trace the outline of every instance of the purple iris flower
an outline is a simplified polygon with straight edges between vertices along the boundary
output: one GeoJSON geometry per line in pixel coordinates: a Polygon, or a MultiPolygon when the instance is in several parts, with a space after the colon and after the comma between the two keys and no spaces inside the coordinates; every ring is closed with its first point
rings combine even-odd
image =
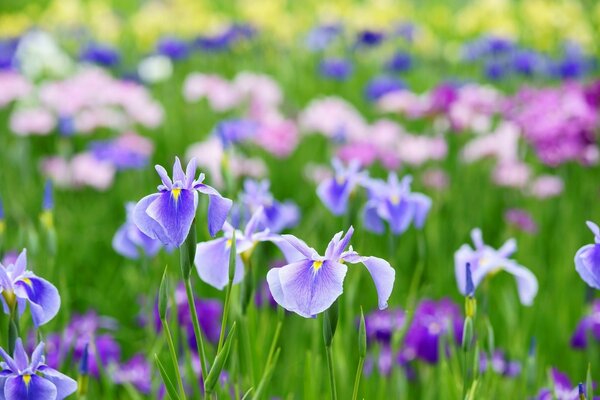
{"type": "Polygon", "coordinates": [[[381,310],[377,310],[369,314],[365,318],[365,324],[367,339],[371,342],[375,341],[385,344],[389,344],[394,333],[402,329],[406,321],[406,314],[403,309],[399,309],[381,310]]]}
{"type": "Polygon", "coordinates": [[[390,173],[387,182],[377,179],[370,179],[364,183],[369,192],[369,199],[365,206],[363,213],[364,226],[368,230],[375,233],[381,233],[385,231],[384,220],[388,223],[391,231],[395,234],[400,234],[406,231],[412,222],[418,230],[423,227],[432,204],[431,198],[423,194],[412,192],[410,187],[412,182],[412,178],[409,174],[399,181],[396,173],[390,173]]]}
{"type": "Polygon", "coordinates": [[[60,297],[57,289],[49,282],[37,276],[32,272],[27,269],[26,249],[24,249],[20,254],[14,263],[5,266],[0,263],[0,290],[5,313],[9,314],[12,306],[16,303],[18,309],[19,315],[22,315],[27,304],[29,304],[33,322],[36,327],[44,324],[51,320],[57,313],[60,307],[60,297]]]}
{"type": "MultiPolygon", "coordinates": [[[[300,212],[298,207],[293,201],[278,202],[270,191],[270,181],[266,179],[259,181],[247,178],[244,182],[244,190],[240,196],[241,203],[253,214],[261,207],[264,212],[264,218],[260,221],[264,226],[261,228],[267,228],[273,233],[278,233],[286,229],[292,228],[297,225],[300,217],[300,212]]],[[[251,215],[247,217],[249,219],[251,215]]]]}
{"type": "MultiPolygon", "coordinates": [[[[273,297],[269,289],[267,281],[264,280],[258,285],[258,289],[256,291],[254,299],[256,307],[259,308],[269,306],[272,308],[277,308],[277,303],[273,297]]],[[[285,265],[285,263],[282,265],[281,266],[285,265]]]]}
{"type": "Polygon", "coordinates": [[[0,355],[4,360],[0,365],[0,399],[31,400],[62,400],[78,390],[76,381],[45,364],[44,349],[44,343],[40,342],[33,352],[30,360],[23,346],[22,340],[18,338],[16,342],[13,357],[9,356],[4,350],[0,348],[0,355]]]}
{"type": "Polygon", "coordinates": [[[538,283],[534,274],[528,269],[509,258],[517,249],[516,241],[513,239],[508,240],[500,249],[495,249],[487,245],[483,242],[481,230],[477,228],[471,231],[471,237],[475,248],[471,248],[467,243],[461,246],[454,256],[455,262],[455,273],[459,290],[464,296],[466,289],[466,264],[469,263],[472,272],[473,284],[477,287],[483,280],[486,276],[491,275],[500,270],[503,270],[513,275],[516,279],[518,292],[521,303],[528,306],[532,304],[538,290],[538,283]]]}
{"type": "Polygon", "coordinates": [[[114,165],[118,170],[135,169],[139,169],[143,168],[148,164],[149,152],[141,150],[135,147],[135,144],[127,143],[127,140],[122,138],[116,138],[118,139],[103,141],[98,141],[90,143],[89,149],[96,159],[103,161],[107,161],[114,165]]]}
{"type": "Polygon", "coordinates": [[[351,194],[357,186],[361,185],[368,177],[366,172],[362,172],[360,163],[356,160],[352,160],[346,168],[339,159],[335,158],[331,161],[334,169],[334,177],[327,179],[320,183],[317,189],[317,195],[326,207],[335,215],[341,215],[345,213],[348,207],[348,201],[351,194]]]}
{"type": "Polygon", "coordinates": [[[594,235],[595,244],[589,244],[582,247],[578,250],[574,258],[576,269],[582,279],[591,287],[596,289],[600,289],[600,228],[594,223],[590,221],[586,221],[587,225],[594,235]]]}
{"type": "Polygon", "coordinates": [[[341,35],[343,29],[341,25],[322,25],[314,28],[309,32],[305,40],[306,45],[309,50],[316,51],[320,51],[324,50],[331,45],[334,40],[341,35]]]}
{"type": "Polygon", "coordinates": [[[223,225],[224,237],[206,242],[198,243],[194,262],[198,273],[201,280],[218,289],[221,290],[227,286],[229,278],[229,262],[230,252],[234,230],[236,234],[236,262],[235,273],[233,281],[234,284],[238,283],[243,279],[244,273],[244,266],[241,255],[246,252],[251,252],[258,242],[273,240],[273,236],[268,229],[258,231],[264,217],[263,209],[259,208],[253,215],[247,224],[244,231],[236,230],[227,222],[223,225]]]}
{"type": "Polygon", "coordinates": [[[172,37],[166,37],[159,40],[157,44],[156,49],[157,53],[165,56],[173,60],[180,60],[184,59],[188,56],[190,51],[190,47],[188,43],[180,39],[172,37]]]}
{"type": "Polygon", "coordinates": [[[140,200],[135,207],[133,215],[133,221],[142,232],[153,239],[159,239],[163,244],[178,247],[184,242],[187,237],[195,217],[198,200],[198,191],[209,196],[208,215],[208,227],[210,235],[213,236],[222,228],[232,204],[231,200],[222,197],[217,190],[203,183],[205,177],[203,173],[195,180],[196,166],[196,160],[192,159],[188,164],[184,174],[180,161],[177,156],[173,168],[173,181],[168,175],[167,171],[161,165],[156,165],[155,167],[162,181],[158,188],[159,193],[149,195],[140,200]]]}
{"type": "Polygon", "coordinates": [[[489,60],[485,63],[484,68],[484,73],[487,78],[491,80],[500,80],[506,77],[509,71],[508,67],[505,62],[500,61],[495,59],[493,60],[489,60]]]}
{"type": "Polygon", "coordinates": [[[357,34],[357,44],[368,47],[375,47],[381,44],[385,38],[384,32],[380,32],[371,30],[363,30],[357,34]]]}
{"type": "Polygon", "coordinates": [[[257,124],[253,121],[242,119],[232,119],[219,122],[215,128],[214,133],[221,141],[224,148],[228,148],[231,145],[245,141],[256,135],[257,131],[257,124]]]}
{"type": "Polygon", "coordinates": [[[112,244],[115,251],[125,257],[132,259],[139,259],[144,254],[149,257],[153,257],[162,247],[160,240],[154,239],[143,233],[135,224],[133,220],[133,216],[136,203],[130,202],[126,204],[127,215],[126,222],[117,231],[113,239],[112,244]]]}
{"type": "Polygon", "coordinates": [[[397,51],[386,63],[386,68],[391,72],[397,72],[395,73],[403,72],[409,70],[412,66],[412,59],[410,54],[401,51],[397,51]]]}
{"type": "Polygon", "coordinates": [[[532,234],[537,232],[538,228],[536,223],[531,215],[526,210],[514,208],[510,208],[504,213],[504,217],[505,221],[512,225],[516,227],[520,230],[532,234]]]}
{"type": "Polygon", "coordinates": [[[378,305],[380,309],[385,309],[393,288],[395,276],[395,271],[386,260],[375,257],[362,257],[350,247],[346,252],[354,230],[351,226],[344,237],[342,231],[335,235],[328,245],[324,256],[320,256],[316,251],[301,240],[291,235],[281,235],[287,244],[278,244],[284,253],[289,264],[283,267],[271,269],[266,276],[272,295],[279,305],[304,317],[309,318],[328,309],[343,292],[343,282],[348,269],[345,263],[363,263],[371,275],[378,293],[378,305]]]}
{"type": "Polygon", "coordinates": [[[6,38],[0,39],[0,70],[9,70],[17,66],[16,65],[15,55],[18,47],[19,41],[19,37],[13,38],[6,38]]]}
{"type": "Polygon", "coordinates": [[[588,345],[588,340],[591,336],[597,340],[600,340],[600,300],[595,300],[592,304],[590,313],[580,320],[571,338],[570,343],[573,348],[580,349],[585,349],[588,345]]]}
{"type": "Polygon", "coordinates": [[[579,389],[577,385],[574,386],[567,375],[555,368],[552,368],[550,375],[553,389],[541,389],[536,398],[536,400],[579,400],[579,389]]]}
{"type": "Polygon", "coordinates": [[[94,43],[90,43],[81,51],[80,56],[81,60],[90,62],[99,65],[106,67],[111,67],[120,63],[121,57],[117,50],[109,46],[102,44],[94,43]]]}
{"type": "Polygon", "coordinates": [[[328,78],[340,81],[346,81],[352,73],[353,67],[351,62],[347,60],[343,59],[335,58],[323,59],[319,65],[319,71],[322,76],[328,78]]]}
{"type": "Polygon", "coordinates": [[[388,76],[379,76],[370,80],[365,88],[365,96],[368,100],[372,101],[376,101],[385,95],[394,92],[400,91],[405,89],[406,85],[399,79],[394,77],[388,76]]]}
{"type": "Polygon", "coordinates": [[[131,384],[140,392],[149,396],[152,388],[151,375],[152,377],[151,368],[145,357],[141,354],[136,354],[128,361],[118,366],[118,368],[113,372],[112,377],[113,381],[117,384],[131,384]]]}
{"type": "Polygon", "coordinates": [[[409,362],[416,359],[421,359],[426,362],[433,364],[437,363],[439,356],[439,341],[441,337],[449,335],[455,339],[456,343],[461,343],[462,339],[463,325],[463,319],[461,315],[459,307],[449,299],[443,299],[436,301],[425,299],[420,302],[416,309],[410,326],[407,331],[403,345],[398,357],[398,361],[402,364],[409,362]]]}
{"type": "Polygon", "coordinates": [[[487,354],[483,353],[480,354],[480,364],[479,366],[480,372],[484,372],[489,368],[497,374],[507,377],[517,377],[522,372],[522,367],[520,363],[516,361],[509,361],[502,350],[495,350],[489,360],[487,354]]]}

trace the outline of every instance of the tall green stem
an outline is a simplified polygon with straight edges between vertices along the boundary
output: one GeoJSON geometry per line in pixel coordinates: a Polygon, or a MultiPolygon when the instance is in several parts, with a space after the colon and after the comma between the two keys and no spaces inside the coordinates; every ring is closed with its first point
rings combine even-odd
{"type": "Polygon", "coordinates": [[[177,355],[174,344],[172,336],[168,325],[166,320],[162,318],[162,323],[163,329],[165,333],[166,338],[174,368],[177,381],[182,399],[186,399],[185,390],[183,384],[177,359],[177,355]]]}
{"type": "Polygon", "coordinates": [[[200,377],[203,378],[208,372],[207,368],[206,355],[203,340],[202,332],[201,332],[197,313],[195,305],[194,297],[192,288],[191,283],[191,279],[188,277],[185,282],[187,298],[191,316],[193,324],[194,332],[196,339],[197,349],[200,356],[201,369],[200,373],[200,377]]]}
{"type": "Polygon", "coordinates": [[[337,400],[337,394],[335,380],[334,369],[331,344],[330,346],[326,346],[327,364],[328,366],[331,395],[332,400],[337,400]]]}
{"type": "Polygon", "coordinates": [[[355,400],[358,398],[358,391],[362,374],[363,367],[364,363],[364,358],[360,356],[355,378],[353,393],[352,399],[355,400]]]}

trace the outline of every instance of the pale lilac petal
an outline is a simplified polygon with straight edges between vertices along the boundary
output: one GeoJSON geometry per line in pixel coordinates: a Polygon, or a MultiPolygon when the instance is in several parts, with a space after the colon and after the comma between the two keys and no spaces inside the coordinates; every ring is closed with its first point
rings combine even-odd
{"type": "Polygon", "coordinates": [[[135,206],[133,214],[133,220],[138,229],[151,238],[160,240],[163,244],[169,244],[170,241],[163,227],[155,220],[147,214],[147,210],[152,203],[157,200],[162,195],[159,193],[155,193],[141,199],[135,206]]]}
{"type": "Polygon", "coordinates": [[[15,343],[14,354],[14,360],[16,365],[20,371],[25,370],[29,365],[29,358],[24,348],[21,338],[17,338],[15,343]]]}
{"type": "Polygon", "coordinates": [[[340,182],[335,178],[331,178],[320,183],[317,189],[317,194],[319,198],[323,203],[333,214],[338,216],[344,214],[347,210],[349,195],[350,197],[350,186],[348,180],[345,179],[340,182]]]}
{"type": "Polygon", "coordinates": [[[254,213],[246,225],[244,235],[247,237],[249,237],[256,232],[264,221],[265,217],[264,213],[264,209],[261,205],[254,213]]]}
{"type": "Polygon", "coordinates": [[[318,254],[315,249],[310,247],[302,240],[292,235],[288,234],[280,235],[285,240],[304,256],[307,258],[311,259],[317,256],[318,254]]]}
{"type": "Polygon", "coordinates": [[[587,221],[586,223],[588,227],[592,232],[594,234],[596,243],[600,243],[600,228],[598,225],[591,221],[587,221]]]}
{"type": "Polygon", "coordinates": [[[31,360],[30,364],[33,369],[36,369],[40,363],[42,363],[44,358],[44,354],[45,346],[44,342],[40,342],[33,351],[31,360]]]}
{"type": "Polygon", "coordinates": [[[306,259],[305,255],[299,251],[291,244],[285,239],[278,235],[271,235],[264,239],[269,240],[278,247],[283,254],[285,259],[289,263],[293,263],[302,260],[306,259]]]}
{"type": "Polygon", "coordinates": [[[600,289],[600,244],[590,244],[585,246],[584,246],[578,250],[574,258],[576,269],[582,279],[590,286],[597,289],[600,289]]]}
{"type": "Polygon", "coordinates": [[[198,184],[194,187],[200,192],[209,195],[208,217],[209,233],[213,238],[217,232],[221,230],[226,220],[233,203],[232,200],[222,197],[216,189],[204,184],[198,184]]]}
{"type": "Polygon", "coordinates": [[[343,254],[343,260],[350,263],[363,263],[369,272],[375,284],[378,296],[378,305],[379,309],[385,309],[388,305],[388,301],[393,289],[395,278],[395,271],[387,261],[377,257],[361,257],[356,252],[343,254]]]}
{"type": "Polygon", "coordinates": [[[365,206],[363,213],[363,222],[365,229],[378,234],[382,234],[385,230],[385,226],[382,219],[377,212],[378,204],[373,201],[369,201],[365,206]]]}
{"type": "Polygon", "coordinates": [[[284,308],[289,309],[285,302],[285,298],[281,284],[280,278],[279,276],[280,268],[273,268],[268,271],[267,276],[267,281],[269,288],[274,300],[284,308]]]}
{"type": "Polygon", "coordinates": [[[185,188],[189,189],[192,188],[194,180],[195,180],[195,175],[197,167],[197,161],[195,157],[193,157],[188,163],[188,164],[186,168],[185,178],[186,176],[185,183],[185,188]]]}
{"type": "Polygon", "coordinates": [[[27,267],[27,250],[23,249],[19,255],[17,259],[14,264],[13,276],[18,276],[22,275],[25,271],[27,267]]]}
{"type": "Polygon", "coordinates": [[[411,200],[414,204],[414,224],[417,229],[422,229],[425,223],[425,221],[430,210],[432,205],[432,200],[427,196],[423,194],[417,193],[413,193],[411,196],[411,200]]]}
{"type": "Polygon", "coordinates": [[[498,249],[498,254],[503,257],[508,257],[514,253],[517,249],[517,243],[515,239],[511,238],[504,243],[500,249],[498,249]]]}
{"type": "Polygon", "coordinates": [[[138,258],[138,248],[135,243],[130,240],[127,234],[128,228],[126,224],[119,228],[113,238],[112,243],[113,249],[119,254],[125,257],[132,259],[138,258]]]}
{"type": "Polygon", "coordinates": [[[160,165],[155,165],[155,169],[159,175],[164,186],[169,190],[172,188],[172,182],[167,171],[166,172],[165,168],[160,165]]]}
{"type": "Polygon", "coordinates": [[[51,382],[56,387],[57,391],[57,395],[56,400],[62,400],[72,394],[77,390],[77,382],[73,379],[45,365],[39,367],[38,371],[42,373],[45,379],[51,382]]]}
{"type": "Polygon", "coordinates": [[[509,262],[504,265],[502,269],[511,274],[515,277],[520,300],[523,305],[531,306],[538,290],[538,282],[534,274],[526,268],[514,262],[509,262]]]}
{"type": "Polygon", "coordinates": [[[18,298],[27,299],[29,303],[33,321],[35,326],[38,327],[48,322],[57,314],[60,307],[61,300],[58,291],[54,285],[44,279],[33,276],[18,280],[15,284],[15,293],[18,298]]]}
{"type": "Polygon", "coordinates": [[[186,180],[186,176],[183,171],[180,159],[176,156],[175,161],[173,167],[173,183],[180,182],[181,185],[185,184],[186,180]]]}
{"type": "MultiPolygon", "coordinates": [[[[194,262],[197,271],[201,280],[222,291],[227,285],[229,280],[229,267],[230,247],[226,238],[222,238],[210,241],[198,243],[194,262]]],[[[244,268],[243,263],[240,257],[236,255],[236,268],[233,283],[238,283],[243,279],[244,273],[244,268]]]]}
{"type": "Polygon", "coordinates": [[[162,192],[148,207],[146,212],[148,216],[160,224],[169,240],[164,244],[171,244],[178,247],[184,242],[188,235],[191,225],[196,213],[195,192],[186,189],[182,189],[177,197],[171,192],[162,192]]]}

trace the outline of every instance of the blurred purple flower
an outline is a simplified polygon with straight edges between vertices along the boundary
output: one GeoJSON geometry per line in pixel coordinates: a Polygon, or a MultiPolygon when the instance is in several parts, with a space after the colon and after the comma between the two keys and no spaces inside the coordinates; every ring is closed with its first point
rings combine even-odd
{"type": "Polygon", "coordinates": [[[152,388],[152,381],[151,383],[152,372],[149,364],[145,357],[141,354],[136,354],[128,361],[119,365],[113,373],[112,371],[112,379],[115,384],[131,384],[139,391],[144,394],[149,395],[152,388]]]}
{"type": "Polygon", "coordinates": [[[360,170],[361,166],[358,160],[353,160],[345,167],[339,159],[333,158],[332,163],[334,171],[334,176],[321,182],[317,189],[317,194],[322,203],[335,215],[339,216],[343,214],[347,211],[349,199],[352,193],[367,177],[367,173],[360,170]]]}
{"type": "Polygon", "coordinates": [[[243,142],[254,137],[257,133],[258,127],[257,123],[249,120],[237,119],[227,120],[219,122],[215,128],[214,133],[221,141],[224,148],[227,148],[232,145],[243,142]]]}
{"type": "Polygon", "coordinates": [[[154,146],[151,141],[134,133],[127,133],[115,139],[104,141],[97,141],[90,143],[89,148],[90,152],[100,161],[106,161],[111,163],[119,170],[144,168],[148,164],[148,160],[153,151],[154,146]]]}
{"type": "Polygon", "coordinates": [[[161,249],[162,245],[160,240],[150,238],[140,230],[133,221],[133,215],[136,203],[130,202],[126,204],[127,213],[126,222],[118,229],[113,238],[112,245],[116,252],[130,259],[139,259],[143,254],[151,258],[161,249]]]}
{"type": "Polygon", "coordinates": [[[324,25],[318,26],[312,29],[307,35],[305,41],[306,46],[309,50],[316,51],[320,51],[324,50],[331,45],[334,40],[341,35],[343,29],[341,25],[337,25],[324,25]]]}
{"type": "Polygon", "coordinates": [[[244,190],[240,195],[240,200],[243,207],[237,210],[241,213],[242,221],[239,223],[247,222],[250,218],[258,209],[262,207],[265,217],[261,219],[261,228],[269,229],[271,233],[278,233],[286,229],[292,228],[298,224],[300,216],[300,212],[298,207],[293,201],[278,202],[270,191],[270,182],[267,178],[260,181],[250,179],[246,179],[243,186],[244,190]]]}
{"type": "Polygon", "coordinates": [[[570,343],[573,348],[580,349],[584,349],[588,347],[588,339],[592,337],[600,342],[600,299],[598,299],[593,301],[589,314],[585,315],[579,322],[570,339],[570,343]]]}
{"type": "Polygon", "coordinates": [[[550,375],[551,383],[551,389],[541,389],[537,395],[535,400],[579,400],[579,390],[577,384],[574,387],[567,375],[563,373],[556,368],[552,368],[550,375]]]}
{"type": "Polygon", "coordinates": [[[594,235],[594,244],[589,244],[582,247],[577,251],[574,259],[576,270],[587,285],[588,284],[591,288],[600,289],[600,228],[594,222],[588,221],[586,223],[588,227],[594,235]]]}
{"type": "Polygon", "coordinates": [[[522,209],[512,208],[506,210],[504,214],[504,219],[510,224],[516,227],[520,230],[529,233],[537,233],[538,229],[537,225],[533,219],[530,213],[522,209]]]}
{"type": "Polygon", "coordinates": [[[164,37],[157,42],[156,48],[156,52],[173,60],[181,60],[187,58],[190,52],[190,47],[188,43],[180,39],[173,37],[164,37]]]}
{"type": "Polygon", "coordinates": [[[345,59],[335,58],[328,58],[321,61],[319,65],[319,71],[322,76],[328,78],[335,80],[342,81],[347,80],[352,73],[353,67],[351,62],[345,59]]]}
{"type": "Polygon", "coordinates": [[[520,375],[522,368],[521,364],[517,361],[509,361],[503,351],[499,350],[495,350],[490,358],[486,353],[480,353],[480,359],[479,372],[485,372],[489,368],[496,373],[503,376],[512,378],[520,375]]]}
{"type": "Polygon", "coordinates": [[[370,101],[376,101],[385,95],[394,92],[400,91],[405,89],[406,85],[399,79],[392,77],[383,75],[374,78],[370,80],[367,84],[365,88],[365,97],[370,101]]]}
{"type": "Polygon", "coordinates": [[[412,58],[410,54],[400,51],[398,51],[387,61],[385,66],[388,71],[397,73],[404,72],[411,69],[413,63],[412,58]]]}
{"type": "Polygon", "coordinates": [[[382,32],[371,30],[363,30],[358,33],[356,39],[356,43],[358,46],[371,47],[375,47],[381,44],[385,38],[385,34],[382,32]]]}
{"type": "Polygon", "coordinates": [[[121,56],[118,50],[110,46],[104,44],[96,43],[91,43],[83,48],[79,56],[80,60],[88,62],[106,67],[112,67],[120,63],[121,59],[121,56]]]}
{"type": "Polygon", "coordinates": [[[371,342],[378,342],[386,344],[390,343],[394,333],[402,329],[406,321],[406,314],[403,309],[396,308],[398,309],[381,310],[377,310],[365,316],[365,324],[367,339],[371,342]]]}

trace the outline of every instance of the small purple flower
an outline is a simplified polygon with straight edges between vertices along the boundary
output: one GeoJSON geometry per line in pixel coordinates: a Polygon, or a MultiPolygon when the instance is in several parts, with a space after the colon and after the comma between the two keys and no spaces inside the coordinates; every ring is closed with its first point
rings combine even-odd
{"type": "Polygon", "coordinates": [[[1,399],[22,400],[62,400],[78,390],[76,381],[45,364],[44,351],[44,343],[40,342],[33,352],[30,360],[19,337],[16,342],[13,358],[9,356],[4,350],[0,348],[0,355],[4,360],[0,365],[0,395],[1,399]]]}
{"type": "Polygon", "coordinates": [[[439,341],[441,337],[448,335],[456,340],[456,343],[461,343],[462,339],[463,325],[463,319],[461,315],[459,307],[449,299],[443,299],[436,301],[425,299],[420,302],[417,307],[410,325],[406,333],[405,339],[398,357],[401,365],[416,359],[421,359],[426,362],[433,364],[437,363],[439,356],[439,341]]]}
{"type": "Polygon", "coordinates": [[[109,46],[102,44],[94,43],[90,43],[82,50],[80,54],[80,60],[85,61],[106,67],[112,67],[120,63],[121,57],[117,50],[109,46]]]}
{"type": "Polygon", "coordinates": [[[580,349],[585,349],[588,345],[588,338],[592,337],[600,341],[600,300],[595,300],[592,304],[590,313],[580,320],[571,338],[570,343],[573,348],[580,349]]]}
{"type": "Polygon", "coordinates": [[[309,50],[316,51],[320,51],[324,50],[331,45],[334,40],[341,35],[343,29],[341,25],[322,25],[314,28],[309,32],[305,40],[306,45],[309,50]]]}
{"type": "Polygon", "coordinates": [[[536,400],[550,400],[554,399],[559,400],[579,400],[579,390],[577,386],[573,386],[567,375],[555,368],[552,368],[550,375],[552,389],[541,389],[536,398],[536,400]]]}
{"type": "Polygon", "coordinates": [[[113,239],[112,244],[115,251],[125,257],[132,259],[139,259],[144,254],[149,257],[153,257],[162,247],[160,240],[154,239],[143,233],[135,224],[133,220],[133,216],[136,203],[130,202],[126,204],[127,215],[126,222],[117,231],[113,239]]]}
{"type": "Polygon", "coordinates": [[[147,139],[141,137],[134,134],[126,134],[118,138],[105,141],[95,141],[90,144],[89,149],[96,159],[100,161],[107,161],[114,165],[118,170],[135,169],[139,169],[144,168],[147,164],[152,151],[152,144],[147,142],[147,139]]]}
{"type": "Polygon", "coordinates": [[[335,158],[332,161],[335,175],[331,179],[327,179],[320,183],[317,189],[317,195],[326,207],[335,215],[341,215],[345,213],[347,209],[349,199],[351,194],[357,186],[362,184],[367,178],[367,172],[361,172],[361,166],[359,162],[354,159],[346,168],[339,159],[335,158]]]}
{"type": "Polygon", "coordinates": [[[158,54],[168,57],[173,60],[182,60],[188,57],[190,48],[189,44],[182,40],[177,38],[171,37],[166,37],[159,40],[156,50],[158,54]]]}
{"type": "Polygon", "coordinates": [[[405,89],[406,85],[400,80],[396,78],[388,76],[380,76],[374,78],[370,80],[365,88],[365,97],[370,101],[376,101],[385,95],[394,92],[400,91],[405,89]]]}
{"type": "Polygon", "coordinates": [[[300,212],[298,206],[291,201],[280,202],[276,200],[270,190],[270,181],[266,179],[259,181],[247,178],[244,182],[244,190],[240,196],[241,202],[245,208],[249,210],[249,215],[242,219],[245,221],[250,218],[252,214],[256,213],[258,209],[262,207],[265,216],[261,219],[262,226],[259,228],[267,228],[273,233],[278,233],[286,229],[292,228],[297,225],[300,217],[300,212]]]}
{"type": "Polygon", "coordinates": [[[407,175],[399,182],[396,173],[390,173],[387,182],[376,179],[370,179],[365,184],[369,192],[369,199],[363,211],[363,220],[366,229],[372,232],[381,234],[385,231],[384,220],[388,223],[391,231],[395,234],[400,234],[406,231],[412,222],[417,229],[421,229],[424,225],[432,203],[431,199],[424,194],[411,192],[412,177],[407,175]]]}
{"type": "Polygon", "coordinates": [[[351,62],[347,60],[343,59],[335,58],[323,59],[319,65],[319,70],[320,74],[324,77],[329,78],[334,80],[343,81],[347,80],[352,73],[353,67],[351,62]]]}
{"type": "Polygon", "coordinates": [[[594,235],[595,244],[589,244],[582,247],[578,250],[574,258],[576,270],[584,281],[586,283],[591,287],[596,289],[600,289],[600,228],[594,223],[590,221],[586,221],[587,225],[594,235]]]}
{"type": "Polygon", "coordinates": [[[480,354],[480,372],[486,371],[488,367],[493,371],[498,374],[507,377],[516,377],[521,374],[522,367],[520,363],[516,361],[512,361],[508,360],[504,352],[500,350],[495,350],[489,360],[487,354],[483,353],[480,354]]]}
{"type": "Polygon", "coordinates": [[[367,339],[371,342],[375,341],[385,344],[389,344],[394,333],[402,329],[406,321],[406,314],[403,310],[398,308],[399,309],[377,310],[365,316],[365,324],[367,339]]]}
{"type": "Polygon", "coordinates": [[[0,290],[5,313],[10,314],[11,308],[16,306],[20,315],[22,315],[28,302],[29,304],[33,322],[36,327],[44,324],[51,320],[57,313],[60,307],[60,297],[58,291],[54,285],[44,279],[37,277],[34,273],[27,269],[26,249],[24,249],[20,254],[15,262],[5,266],[0,263],[0,290]]]}
{"type": "Polygon", "coordinates": [[[526,211],[522,209],[512,208],[507,210],[504,214],[504,218],[507,222],[516,227],[520,230],[531,234],[536,233],[538,229],[537,225],[530,214],[526,211]]]}
{"type": "Polygon", "coordinates": [[[397,72],[395,73],[403,72],[409,70],[412,66],[412,59],[410,54],[400,51],[394,54],[386,63],[386,68],[391,72],[397,72]]]}
{"type": "Polygon", "coordinates": [[[44,192],[42,205],[42,209],[45,211],[50,211],[54,208],[53,191],[53,187],[52,182],[51,180],[47,180],[44,187],[44,192]]]}
{"type": "Polygon", "coordinates": [[[528,306],[532,304],[538,290],[538,283],[534,274],[528,269],[509,258],[516,250],[517,247],[515,239],[510,239],[499,249],[495,249],[487,245],[483,242],[481,230],[477,228],[471,231],[471,235],[474,245],[473,249],[467,244],[462,245],[454,255],[455,263],[455,273],[459,290],[463,295],[466,294],[466,263],[470,264],[473,281],[475,288],[482,282],[485,277],[494,273],[499,270],[503,270],[513,275],[516,279],[519,296],[521,303],[528,306]]]}
{"type": "Polygon", "coordinates": [[[378,293],[378,304],[380,309],[385,309],[393,288],[395,276],[395,271],[386,260],[375,257],[362,257],[350,247],[346,252],[354,230],[352,226],[342,238],[343,232],[337,233],[330,242],[324,256],[320,256],[316,251],[301,240],[291,235],[282,235],[287,244],[278,244],[283,251],[289,264],[283,267],[271,269],[266,276],[272,295],[279,305],[304,317],[309,318],[328,309],[343,292],[343,282],[348,269],[345,263],[363,263],[371,275],[378,293]],[[289,250],[283,250],[286,245],[289,250]]]}
{"type": "Polygon", "coordinates": [[[385,38],[384,32],[380,32],[371,30],[363,30],[357,34],[357,44],[368,47],[375,47],[381,44],[385,38]]]}
{"type": "Polygon", "coordinates": [[[221,141],[224,148],[228,148],[231,145],[245,141],[255,136],[257,132],[258,126],[255,122],[243,119],[233,119],[231,120],[226,120],[219,122],[215,128],[214,133],[221,141]]]}
{"type": "Polygon", "coordinates": [[[160,164],[155,167],[162,181],[158,188],[159,193],[149,195],[139,201],[134,210],[133,221],[142,232],[153,239],[159,239],[163,244],[178,247],[184,242],[187,237],[195,217],[198,200],[198,191],[209,196],[208,217],[208,227],[210,235],[214,236],[223,226],[233,202],[221,196],[217,190],[203,183],[205,174],[200,174],[199,178],[195,180],[196,166],[196,159],[191,159],[184,174],[179,158],[176,158],[173,168],[173,181],[168,175],[167,171],[160,164]]]}
{"type": "Polygon", "coordinates": [[[221,290],[227,286],[229,279],[229,262],[230,252],[234,230],[236,234],[236,261],[235,274],[233,280],[234,284],[238,283],[243,279],[244,273],[244,265],[241,255],[247,252],[251,252],[258,242],[274,240],[268,229],[266,230],[258,231],[265,214],[261,206],[253,215],[247,224],[244,231],[236,230],[227,222],[223,225],[224,237],[217,239],[206,242],[198,243],[194,262],[197,271],[201,280],[218,289],[221,290]]]}
{"type": "MultiPolygon", "coordinates": [[[[277,303],[273,297],[269,289],[266,279],[259,284],[255,294],[255,299],[254,297],[256,308],[260,308],[268,306],[275,308],[277,307],[277,303]]],[[[279,266],[286,265],[284,264],[279,266]]]]}
{"type": "Polygon", "coordinates": [[[131,384],[139,391],[144,394],[149,395],[152,388],[151,376],[152,376],[150,365],[146,359],[142,354],[136,354],[128,361],[118,366],[118,368],[112,374],[113,381],[117,384],[131,384]]]}

